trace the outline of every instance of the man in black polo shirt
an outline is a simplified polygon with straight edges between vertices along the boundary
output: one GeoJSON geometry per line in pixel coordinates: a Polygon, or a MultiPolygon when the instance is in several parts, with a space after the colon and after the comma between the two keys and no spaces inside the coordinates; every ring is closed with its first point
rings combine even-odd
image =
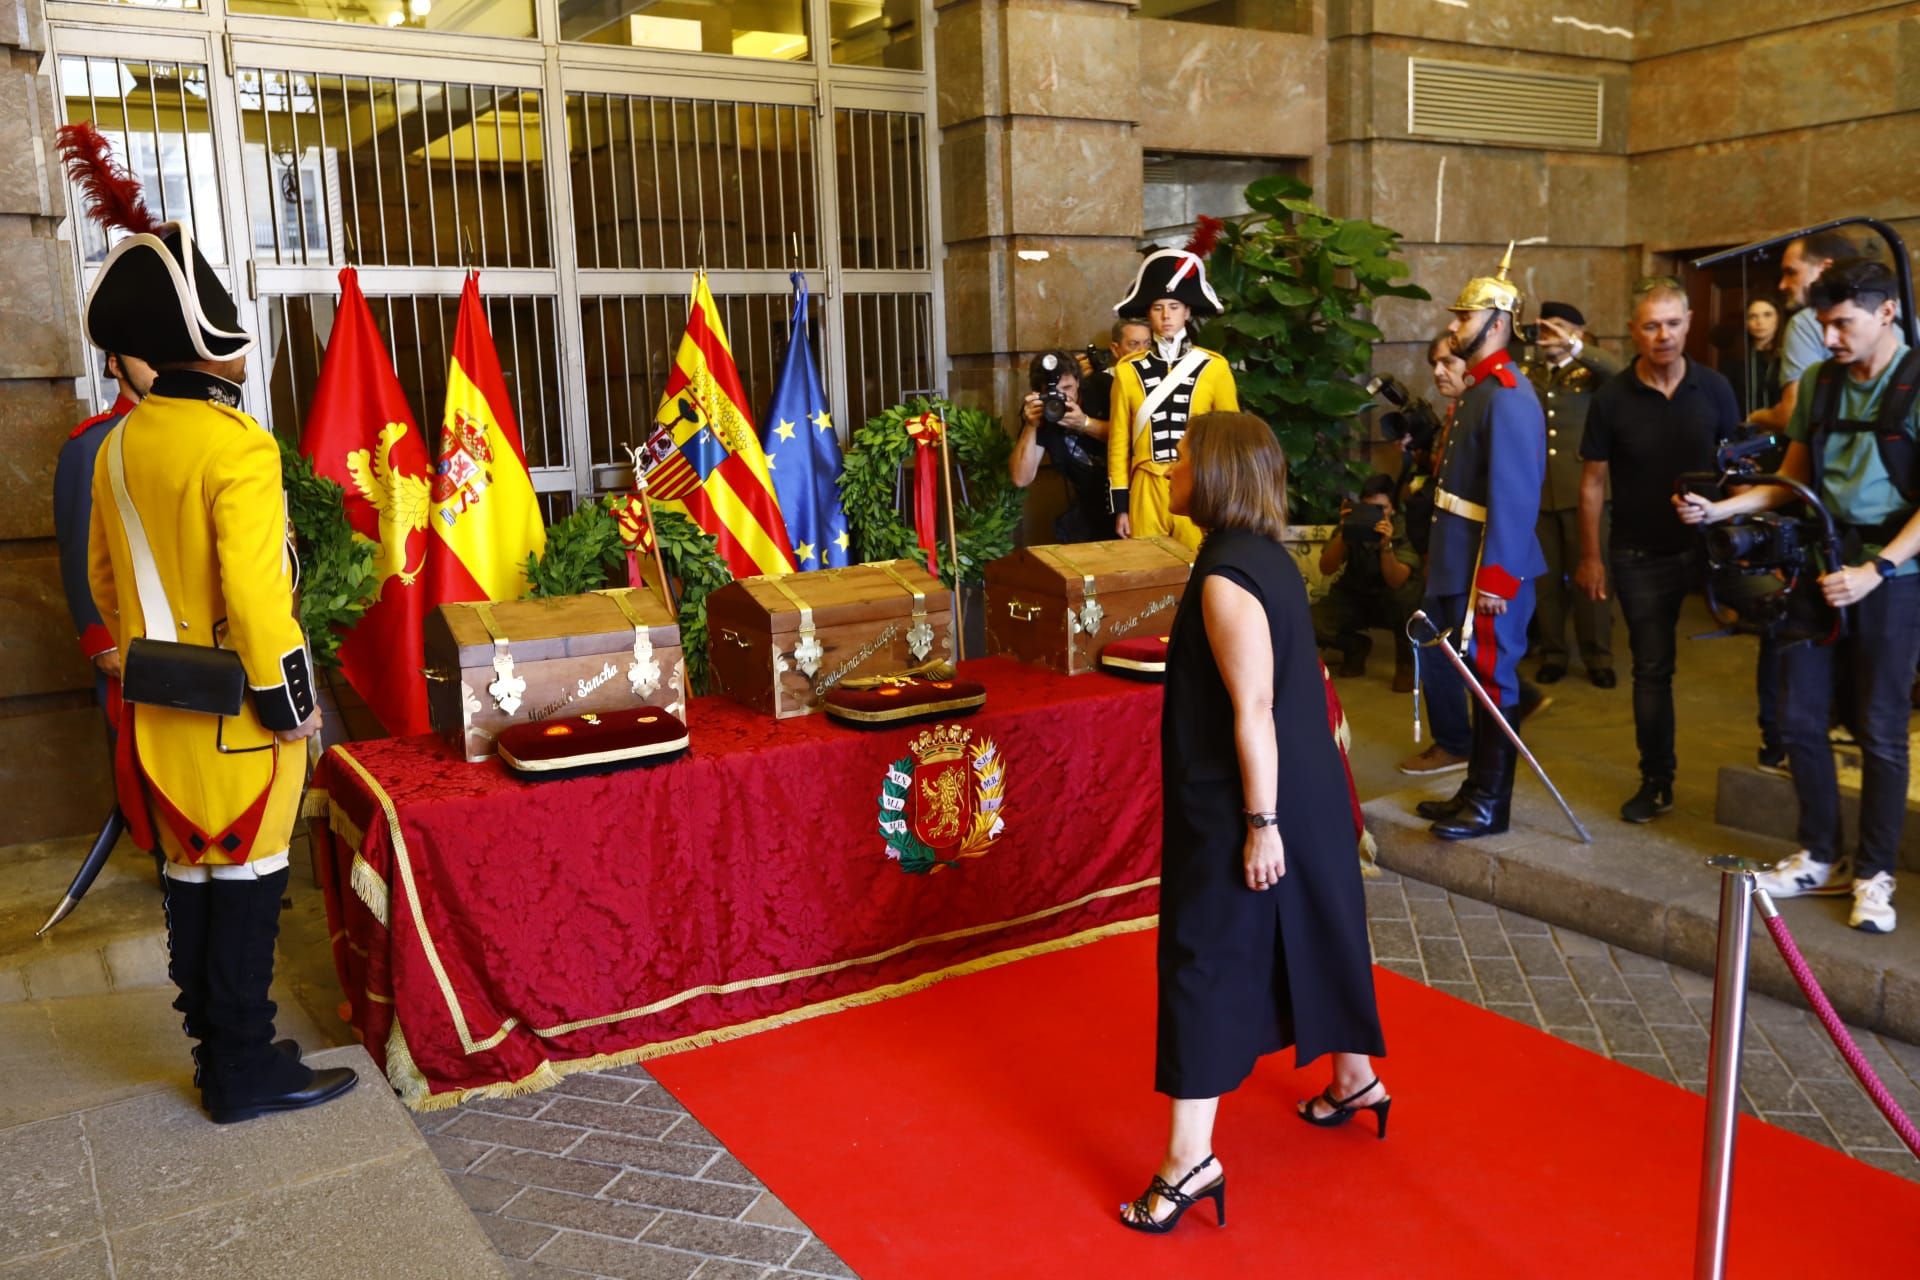
{"type": "Polygon", "coordinates": [[[1669,276],[1643,280],[1634,293],[1630,334],[1638,355],[1632,364],[1594,393],[1583,439],[1581,505],[1582,555],[1575,582],[1593,601],[1606,598],[1608,568],[1602,559],[1600,531],[1609,478],[1612,486],[1611,570],[1632,654],[1633,706],[1642,782],[1620,811],[1625,822],[1644,823],[1671,808],[1676,762],[1672,682],[1676,664],[1678,614],[1700,575],[1699,537],[1679,520],[1671,501],[1680,473],[1713,470],[1717,448],[1737,430],[1741,419],[1731,384],[1720,374],[1686,359],[1684,348],[1691,316],[1686,291],[1669,276]]]}

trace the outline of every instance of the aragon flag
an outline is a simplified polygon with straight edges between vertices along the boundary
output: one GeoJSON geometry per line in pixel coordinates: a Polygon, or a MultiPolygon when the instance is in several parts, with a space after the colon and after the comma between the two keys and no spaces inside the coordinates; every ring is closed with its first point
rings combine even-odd
{"type": "Polygon", "coordinates": [[[770,477],[770,466],[753,425],[746,396],[704,271],[696,274],[688,322],[656,416],[656,430],[646,452],[657,460],[648,470],[649,491],[655,503],[682,512],[717,540],[719,553],[736,577],[788,573],[796,568],[791,542],[770,477]]]}
{"type": "Polygon", "coordinates": [[[340,647],[343,673],[390,735],[425,733],[430,727],[422,665],[422,622],[427,603],[423,571],[427,547],[430,459],[353,268],[340,271],[341,296],[300,444],[318,474],[339,483],[345,491],[345,511],[355,536],[374,545],[375,600],[340,647]]]}
{"type": "Polygon", "coordinates": [[[526,561],[545,548],[545,530],[498,357],[479,296],[476,273],[469,273],[462,291],[448,379],[439,457],[432,480],[428,555],[431,603],[518,599],[527,593],[526,561]]]}

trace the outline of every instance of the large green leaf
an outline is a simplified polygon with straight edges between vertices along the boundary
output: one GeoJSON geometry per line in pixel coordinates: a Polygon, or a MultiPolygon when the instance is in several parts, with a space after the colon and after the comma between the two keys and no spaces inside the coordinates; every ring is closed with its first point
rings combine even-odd
{"type": "Polygon", "coordinates": [[[1313,389],[1310,401],[1316,410],[1331,417],[1346,417],[1358,412],[1372,403],[1372,398],[1363,387],[1344,381],[1331,381],[1313,389]]]}
{"type": "Polygon", "coordinates": [[[1273,301],[1287,307],[1297,307],[1309,305],[1316,301],[1316,294],[1312,289],[1302,285],[1279,281],[1269,281],[1266,286],[1266,291],[1273,301]]]}
{"type": "Polygon", "coordinates": [[[1297,178],[1285,175],[1271,175],[1257,180],[1245,188],[1244,199],[1250,208],[1267,213],[1279,213],[1285,206],[1284,201],[1303,198],[1311,194],[1311,187],[1297,178]]]}

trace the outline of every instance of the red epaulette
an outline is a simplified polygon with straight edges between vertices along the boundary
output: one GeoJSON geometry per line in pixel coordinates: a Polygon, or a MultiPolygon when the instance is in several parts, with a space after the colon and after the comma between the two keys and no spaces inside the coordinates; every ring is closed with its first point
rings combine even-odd
{"type": "Polygon", "coordinates": [[[1511,364],[1503,363],[1491,370],[1494,377],[1505,387],[1509,389],[1515,388],[1519,385],[1517,376],[1511,364]]]}
{"type": "Polygon", "coordinates": [[[117,398],[113,406],[108,410],[93,416],[83,421],[75,427],[69,436],[69,440],[77,439],[88,430],[103,422],[125,414],[135,407],[135,403],[122,395],[117,398]]]}

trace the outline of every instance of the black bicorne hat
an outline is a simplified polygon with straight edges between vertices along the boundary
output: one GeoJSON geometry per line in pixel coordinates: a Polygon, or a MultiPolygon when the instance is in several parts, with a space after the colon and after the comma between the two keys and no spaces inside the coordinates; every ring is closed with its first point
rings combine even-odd
{"type": "Polygon", "coordinates": [[[1129,292],[1113,309],[1123,319],[1146,319],[1154,302],[1164,299],[1172,299],[1186,304],[1196,319],[1220,315],[1225,309],[1207,281],[1203,261],[1199,255],[1183,249],[1164,249],[1149,255],[1142,263],[1129,292]]]}
{"type": "Polygon", "coordinates": [[[229,359],[250,352],[256,340],[241,327],[237,307],[220,278],[194,245],[190,230],[182,223],[165,223],[151,231],[128,236],[112,246],[87,297],[83,322],[88,339],[105,351],[133,355],[153,365],[229,359]]]}

